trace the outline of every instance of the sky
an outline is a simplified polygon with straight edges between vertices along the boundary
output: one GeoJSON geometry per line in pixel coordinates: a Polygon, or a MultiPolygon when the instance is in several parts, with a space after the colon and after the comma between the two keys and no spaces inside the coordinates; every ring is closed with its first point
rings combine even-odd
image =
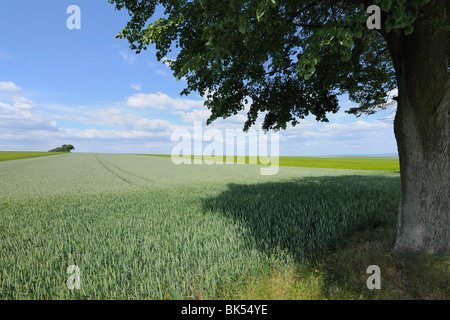
{"type": "MultiPolygon", "coordinates": [[[[219,119],[206,128],[206,120],[211,112],[203,105],[203,98],[195,93],[185,96],[179,96],[186,85],[185,79],[176,80],[168,66],[155,58],[154,46],[138,55],[130,50],[127,40],[114,38],[130,19],[126,11],[116,11],[114,6],[105,0],[16,0],[12,1],[0,1],[0,107],[0,151],[47,151],[63,144],[75,145],[75,152],[169,154],[179,142],[171,136],[178,130],[193,132],[194,124],[200,121],[204,126],[204,133],[209,128],[220,130],[224,136],[227,129],[240,130],[246,118],[245,111],[227,119],[219,119]],[[80,7],[80,29],[69,29],[74,11],[67,12],[71,4],[80,7]]],[[[393,118],[395,107],[369,116],[356,117],[343,112],[355,106],[346,96],[340,96],[341,110],[335,114],[330,114],[328,123],[316,122],[313,117],[308,117],[298,125],[279,132],[279,154],[285,156],[377,155],[398,153],[393,131],[393,118]]],[[[177,58],[173,52],[166,57],[172,59],[177,58]]],[[[162,15],[158,10],[152,20],[162,15]]],[[[254,129],[259,130],[260,120],[254,129]]]]}

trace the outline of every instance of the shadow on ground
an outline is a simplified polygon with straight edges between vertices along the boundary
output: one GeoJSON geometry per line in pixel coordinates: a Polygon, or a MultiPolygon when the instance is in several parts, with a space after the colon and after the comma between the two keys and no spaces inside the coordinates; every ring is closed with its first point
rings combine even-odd
{"type": "Polygon", "coordinates": [[[296,261],[298,268],[297,272],[301,283],[307,283],[304,291],[297,283],[276,279],[263,280],[260,284],[248,291],[242,289],[244,298],[287,299],[386,299],[448,299],[449,293],[448,253],[441,255],[427,255],[397,256],[392,250],[395,240],[398,204],[400,200],[400,180],[398,176],[352,176],[307,177],[284,182],[271,182],[259,184],[229,184],[227,190],[215,197],[205,199],[203,203],[205,213],[218,212],[240,226],[244,240],[249,249],[259,250],[269,256],[281,251],[289,253],[296,261]],[[382,290],[369,290],[366,285],[368,265],[377,264],[382,271],[382,290]]]}
{"type": "Polygon", "coordinates": [[[270,182],[259,184],[229,184],[228,189],[216,197],[205,199],[203,205],[205,212],[217,212],[239,224],[248,246],[270,255],[279,250],[288,251],[299,262],[306,258],[311,258],[321,254],[325,250],[329,250],[338,247],[340,241],[356,232],[388,224],[396,223],[397,210],[400,197],[400,185],[399,178],[394,176],[353,176],[333,176],[300,178],[285,182],[270,182]]]}

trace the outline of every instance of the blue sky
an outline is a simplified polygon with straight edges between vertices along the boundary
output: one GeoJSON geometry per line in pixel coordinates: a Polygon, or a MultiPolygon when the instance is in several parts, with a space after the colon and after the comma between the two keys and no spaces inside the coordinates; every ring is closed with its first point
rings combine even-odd
{"type": "MultiPolygon", "coordinates": [[[[196,121],[206,121],[209,112],[203,105],[203,99],[194,93],[187,97],[179,95],[186,83],[173,77],[169,68],[155,59],[155,52],[152,48],[137,55],[131,51],[126,40],[116,39],[115,35],[124,27],[129,18],[125,11],[118,11],[105,0],[48,0],[44,1],[28,0],[0,1],[0,4],[0,133],[0,150],[17,150],[46,151],[65,143],[73,144],[78,152],[170,153],[175,143],[171,139],[171,134],[177,129],[191,129],[196,121]],[[66,22],[70,15],[66,11],[70,5],[77,5],[81,10],[81,30],[68,30],[66,22]]],[[[342,112],[354,105],[343,95],[341,112],[330,116],[330,123],[318,123],[312,118],[308,118],[299,125],[280,132],[280,154],[294,156],[372,154],[396,153],[397,149],[392,126],[394,110],[390,109],[371,116],[355,117],[342,112]]],[[[244,112],[232,118],[217,121],[211,127],[221,130],[242,128],[245,117],[244,112]]]]}

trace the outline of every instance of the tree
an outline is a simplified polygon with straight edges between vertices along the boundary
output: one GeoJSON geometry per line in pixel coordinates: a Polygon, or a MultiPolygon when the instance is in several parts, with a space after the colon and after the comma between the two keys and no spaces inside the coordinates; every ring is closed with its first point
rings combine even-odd
{"type": "Polygon", "coordinates": [[[60,147],[55,148],[51,150],[48,151],[51,152],[71,152],[71,150],[75,149],[73,145],[69,144],[67,145],[65,144],[60,147]]]}
{"type": "Polygon", "coordinates": [[[73,145],[69,144],[66,145],[65,143],[63,146],[62,144],[62,150],[64,150],[64,152],[71,152],[71,150],[75,149],[73,145]]]}
{"type": "Polygon", "coordinates": [[[449,215],[450,147],[450,92],[448,67],[450,18],[450,0],[321,0],[233,0],[229,1],[209,0],[109,0],[118,10],[127,9],[131,19],[117,37],[128,39],[131,48],[138,53],[152,43],[156,46],[158,60],[162,60],[174,49],[179,51],[176,60],[167,60],[176,78],[186,77],[187,85],[182,94],[196,91],[206,98],[205,105],[213,112],[207,124],[220,117],[226,118],[244,109],[244,103],[251,103],[244,131],[253,125],[261,112],[265,113],[263,129],[285,129],[288,123],[295,125],[311,113],[319,121],[328,121],[327,112],[337,112],[339,108],[337,96],[345,93],[360,106],[347,111],[357,116],[373,113],[385,107],[386,92],[398,87],[397,110],[394,122],[394,131],[397,142],[400,162],[402,195],[399,210],[397,239],[394,249],[428,253],[448,251],[450,247],[449,215]],[[371,31],[367,26],[368,15],[367,10],[370,5],[378,5],[381,10],[380,21],[381,29],[371,31]],[[164,16],[149,24],[158,4],[165,8],[164,16]]]}

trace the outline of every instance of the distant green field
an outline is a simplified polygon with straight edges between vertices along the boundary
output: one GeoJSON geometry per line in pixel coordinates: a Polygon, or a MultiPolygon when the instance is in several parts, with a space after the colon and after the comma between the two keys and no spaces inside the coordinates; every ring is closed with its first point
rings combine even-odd
{"type": "MultiPolygon", "coordinates": [[[[322,168],[339,169],[361,170],[382,171],[390,171],[392,172],[399,171],[399,162],[398,157],[279,157],[279,166],[296,167],[322,168]]],[[[253,160],[253,164],[263,164],[255,157],[251,157],[245,156],[245,163],[250,164],[253,160]]],[[[171,155],[148,154],[147,156],[170,157],[171,155]]],[[[210,156],[203,156],[203,160],[214,160],[214,158],[210,156]]],[[[200,156],[190,156],[191,158],[200,159],[200,156]]],[[[237,158],[235,155],[234,159],[234,163],[237,163],[237,158]]]]}
{"type": "Polygon", "coordinates": [[[0,161],[14,160],[19,159],[31,158],[44,156],[48,156],[60,154],[64,154],[62,153],[46,152],[39,152],[19,151],[0,151],[0,161]]]}

